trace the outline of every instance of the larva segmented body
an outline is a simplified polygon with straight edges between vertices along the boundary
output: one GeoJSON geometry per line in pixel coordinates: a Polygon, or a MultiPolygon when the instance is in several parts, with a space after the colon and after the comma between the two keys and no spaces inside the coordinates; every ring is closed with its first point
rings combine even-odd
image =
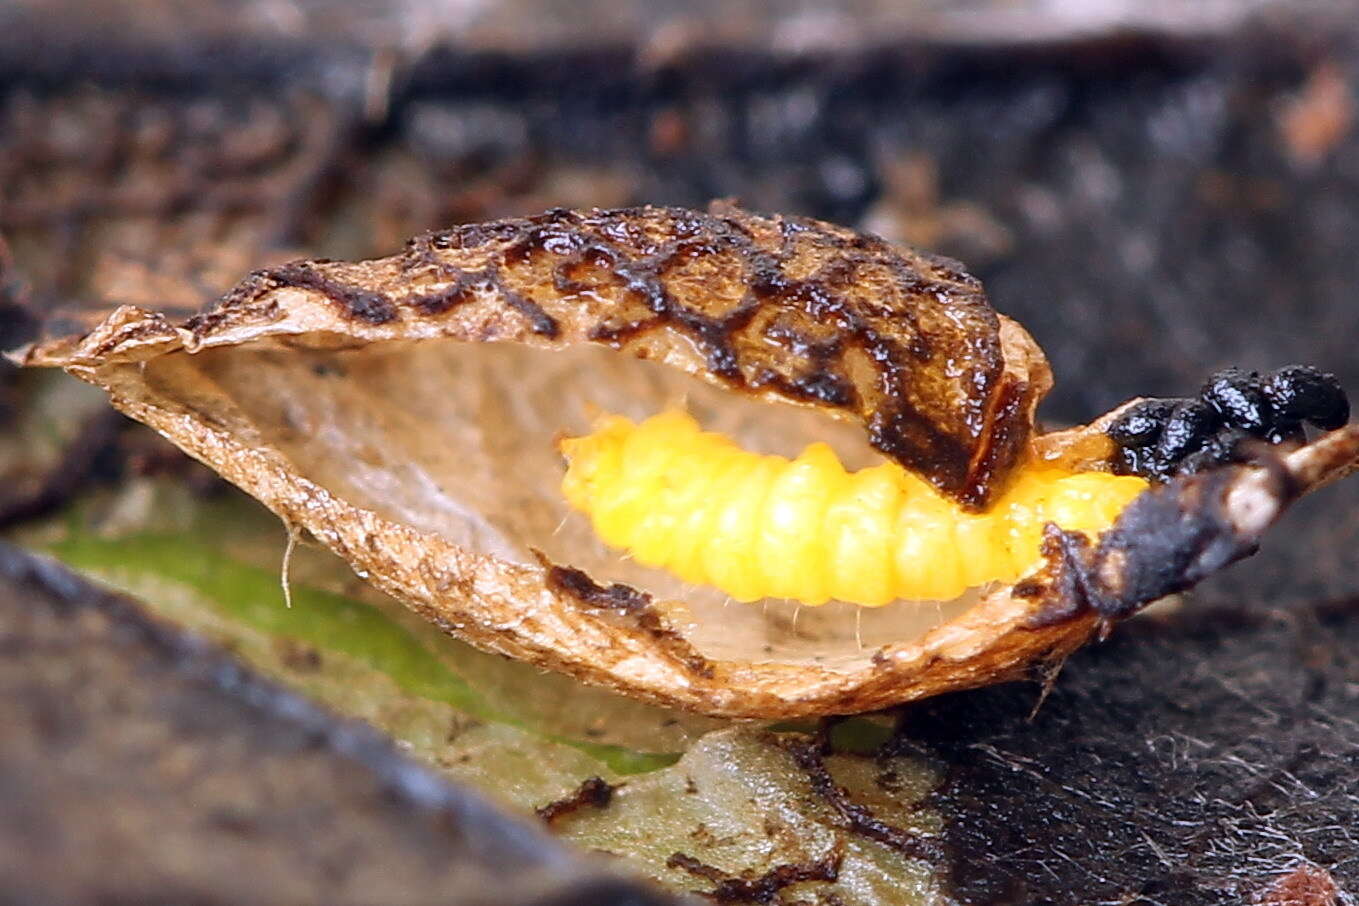
{"type": "Polygon", "coordinates": [[[685,413],[671,410],[638,424],[619,416],[606,416],[591,435],[561,441],[569,465],[561,487],[571,505],[589,516],[599,537],[612,547],[626,549],[642,564],[666,569],[688,582],[715,586],[736,599],[787,598],[814,605],[835,599],[876,607],[898,599],[945,600],[992,581],[1012,582],[1038,562],[1042,527],[1051,521],[1065,529],[1096,534],[1111,525],[1121,510],[1149,485],[1141,478],[1096,472],[1070,473],[1042,467],[1025,468],[992,508],[983,513],[966,512],[893,462],[849,473],[825,443],[810,444],[796,459],[750,453],[719,434],[705,432],[685,413]]]}

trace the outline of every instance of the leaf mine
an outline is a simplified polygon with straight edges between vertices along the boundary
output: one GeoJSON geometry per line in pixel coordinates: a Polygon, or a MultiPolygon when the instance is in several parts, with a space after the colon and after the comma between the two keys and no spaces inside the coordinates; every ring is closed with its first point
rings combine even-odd
{"type": "Polygon", "coordinates": [[[827,224],[718,207],[708,213],[656,208],[571,212],[464,227],[418,237],[393,257],[363,262],[305,261],[254,273],[209,310],[181,322],[133,305],[117,309],[89,334],[46,342],[15,354],[26,365],[61,367],[107,391],[115,408],[151,426],[263,502],[289,525],[343,557],[358,574],[447,631],[481,647],[652,701],[723,716],[776,718],[864,711],[961,688],[1024,677],[1061,659],[1107,625],[1253,551],[1267,527],[1297,496],[1355,470],[1359,432],[1347,425],[1301,447],[1294,440],[1222,467],[1171,478],[1139,497],[1102,533],[1046,531],[1039,565],[1013,584],[983,584],[952,600],[900,602],[866,611],[835,601],[807,611],[785,601],[730,606],[724,594],[618,555],[562,497],[559,437],[585,435],[601,410],[639,421],[681,404],[703,425],[758,453],[794,456],[812,442],[826,443],[849,469],[895,462],[951,501],[959,513],[985,513],[1033,462],[1074,472],[1114,472],[1118,453],[1108,431],[1121,409],[1078,429],[1041,436],[1034,429],[1034,408],[1051,383],[1046,359],[1022,328],[992,310],[979,284],[956,263],[827,224]]]}

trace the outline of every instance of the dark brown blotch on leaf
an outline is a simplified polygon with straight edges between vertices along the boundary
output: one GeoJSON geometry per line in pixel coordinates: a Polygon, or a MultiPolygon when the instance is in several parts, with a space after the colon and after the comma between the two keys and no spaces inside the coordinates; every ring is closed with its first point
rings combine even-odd
{"type": "Polygon", "coordinates": [[[1034,407],[1050,384],[1046,361],[1025,333],[993,311],[979,283],[949,259],[892,245],[874,236],[804,218],[761,217],[728,205],[708,213],[653,207],[581,212],[553,210],[539,216],[464,227],[414,238],[400,256],[362,266],[322,260],[298,262],[258,274],[259,291],[289,286],[320,293],[348,316],[372,326],[388,326],[405,316],[478,318],[490,306],[506,307],[523,318],[519,325],[496,325],[497,338],[514,339],[527,332],[548,341],[588,339],[646,358],[661,358],[736,390],[821,408],[864,423],[871,445],[969,508],[981,509],[1000,492],[1027,445],[1034,407]]]}

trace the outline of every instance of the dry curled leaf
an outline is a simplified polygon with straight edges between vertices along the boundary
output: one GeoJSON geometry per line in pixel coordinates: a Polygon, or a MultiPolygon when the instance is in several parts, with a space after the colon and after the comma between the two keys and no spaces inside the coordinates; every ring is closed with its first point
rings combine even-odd
{"type": "Polygon", "coordinates": [[[977,282],[953,263],[812,220],[759,217],[725,207],[706,214],[670,209],[568,212],[455,229],[416,238],[397,256],[367,262],[302,262],[255,273],[211,310],[181,323],[126,305],[88,335],[31,347],[18,356],[27,364],[59,366],[107,390],[116,408],[151,425],[346,560],[374,585],[471,643],[656,702],[727,716],[772,717],[853,712],[1025,675],[1083,644],[1105,620],[1185,587],[1253,550],[1266,526],[1298,495],[1355,469],[1359,430],[1344,427],[1307,446],[1169,482],[1141,496],[1098,538],[1049,529],[1042,566],[1012,587],[981,588],[951,603],[902,602],[870,612],[835,603],[803,612],[784,601],[745,607],[609,552],[562,499],[555,436],[585,430],[598,408],[642,418],[680,400],[704,423],[763,451],[789,453],[822,439],[853,464],[884,453],[967,508],[985,508],[1022,462],[1034,456],[1079,469],[1108,469],[1115,451],[1105,432],[1114,414],[1075,431],[1035,437],[1032,411],[1051,382],[1044,355],[1021,328],[993,312],[977,282]]]}

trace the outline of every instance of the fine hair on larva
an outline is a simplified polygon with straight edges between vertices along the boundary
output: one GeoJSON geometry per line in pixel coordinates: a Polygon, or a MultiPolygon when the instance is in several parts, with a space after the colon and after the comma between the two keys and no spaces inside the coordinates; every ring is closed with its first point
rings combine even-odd
{"type": "Polygon", "coordinates": [[[1043,527],[1051,521],[1066,530],[1097,534],[1110,526],[1124,507],[1148,486],[1143,478],[1098,472],[1070,472],[1032,464],[1019,469],[1010,486],[985,513],[967,512],[894,462],[848,472],[828,445],[813,442],[795,459],[746,451],[724,435],[704,431],[689,414],[674,408],[638,423],[617,415],[600,416],[592,433],[558,442],[568,464],[561,488],[570,505],[588,516],[599,539],[641,564],[664,569],[687,583],[716,587],[731,598],[746,602],[784,598],[808,606],[839,600],[876,607],[898,600],[952,600],[970,588],[1017,579],[1037,563],[1043,527]]]}

